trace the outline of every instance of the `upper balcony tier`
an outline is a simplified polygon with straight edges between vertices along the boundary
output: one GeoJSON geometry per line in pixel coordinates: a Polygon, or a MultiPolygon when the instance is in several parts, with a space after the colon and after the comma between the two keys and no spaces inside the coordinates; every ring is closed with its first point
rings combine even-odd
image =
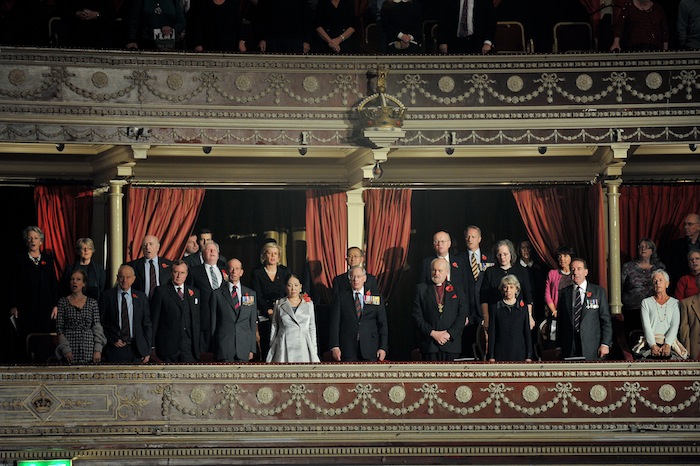
{"type": "MultiPolygon", "coordinates": [[[[361,186],[463,186],[563,182],[590,182],[601,176],[622,176],[626,180],[698,180],[700,167],[693,149],[700,139],[700,54],[694,51],[633,54],[524,54],[481,56],[275,56],[5,48],[0,51],[0,158],[3,164],[2,182],[54,179],[88,180],[98,185],[116,177],[126,177],[136,184],[294,186],[323,185],[345,188],[361,186]],[[357,112],[358,105],[377,92],[377,71],[386,69],[386,103],[406,110],[402,126],[371,128],[357,112]],[[371,179],[371,166],[382,161],[385,175],[380,181],[371,179]]],[[[366,107],[381,105],[381,95],[366,107]]]]}

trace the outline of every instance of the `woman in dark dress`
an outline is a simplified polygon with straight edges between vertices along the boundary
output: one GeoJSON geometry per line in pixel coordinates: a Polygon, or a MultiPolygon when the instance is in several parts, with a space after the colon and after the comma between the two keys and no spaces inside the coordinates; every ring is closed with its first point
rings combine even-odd
{"type": "Polygon", "coordinates": [[[490,306],[489,339],[487,358],[490,362],[501,361],[523,361],[530,362],[532,358],[532,341],[528,314],[525,302],[517,297],[520,291],[520,283],[517,277],[509,274],[502,278],[500,288],[503,298],[490,306]]]}
{"type": "Polygon", "coordinates": [[[84,269],[79,269],[72,273],[69,279],[70,283],[71,293],[67,296],[59,299],[56,325],[59,342],[56,352],[59,359],[70,364],[83,364],[100,362],[102,350],[107,341],[101,324],[98,303],[95,299],[86,296],[83,292],[86,287],[88,276],[84,269]]]}
{"type": "Polygon", "coordinates": [[[102,265],[92,260],[95,250],[95,246],[93,240],[89,238],[81,238],[77,241],[76,250],[79,260],[67,266],[64,272],[61,284],[61,289],[62,293],[66,293],[70,292],[70,279],[72,274],[77,270],[81,269],[85,271],[87,276],[84,293],[88,296],[99,302],[101,293],[105,290],[106,277],[106,273],[102,265]]]}
{"type": "Polygon", "coordinates": [[[263,266],[252,271],[251,286],[256,293],[258,306],[258,331],[260,335],[261,356],[264,361],[269,349],[271,325],[270,319],[272,315],[275,301],[287,295],[286,286],[287,279],[291,273],[286,267],[280,264],[281,249],[277,243],[267,243],[262,248],[260,259],[263,266]]]}
{"type": "Polygon", "coordinates": [[[357,43],[357,37],[361,34],[355,34],[359,27],[358,19],[355,13],[355,2],[351,0],[319,0],[317,5],[314,25],[317,36],[312,51],[316,53],[336,53],[343,54],[356,53],[358,48],[357,43]]]}
{"type": "Polygon", "coordinates": [[[55,328],[52,319],[57,311],[57,282],[53,257],[49,254],[41,250],[45,237],[41,229],[36,226],[28,226],[23,232],[23,237],[27,247],[27,252],[19,256],[17,273],[13,276],[15,281],[10,290],[10,316],[14,318],[20,345],[24,348],[27,335],[34,333],[50,333],[55,328]]]}
{"type": "Polygon", "coordinates": [[[517,297],[519,301],[523,299],[527,307],[531,328],[534,328],[535,323],[532,315],[533,310],[532,305],[533,302],[528,271],[518,263],[513,244],[511,241],[506,239],[498,242],[495,249],[496,253],[496,264],[485,271],[482,285],[480,295],[482,310],[484,318],[484,328],[489,329],[489,306],[498,302],[501,298],[501,279],[507,275],[514,275],[518,278],[520,285],[519,293],[517,297]]]}
{"type": "Polygon", "coordinates": [[[61,18],[62,22],[66,27],[64,37],[60,37],[61,45],[66,45],[78,47],[107,48],[112,47],[112,21],[116,3],[112,0],[66,0],[62,3],[61,18]]]}
{"type": "Polygon", "coordinates": [[[203,0],[195,6],[193,13],[194,24],[188,27],[188,33],[193,35],[192,42],[194,46],[194,51],[201,52],[221,51],[226,52],[246,52],[246,44],[242,34],[242,26],[240,10],[240,2],[236,0],[203,0]]]}

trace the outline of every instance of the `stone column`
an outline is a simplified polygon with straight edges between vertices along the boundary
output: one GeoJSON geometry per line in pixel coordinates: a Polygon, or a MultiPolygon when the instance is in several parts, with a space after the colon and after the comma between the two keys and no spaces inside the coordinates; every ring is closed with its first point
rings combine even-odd
{"type": "Polygon", "coordinates": [[[620,195],[619,188],[622,183],[621,178],[614,178],[603,181],[607,189],[608,205],[608,230],[609,252],[609,303],[611,312],[614,316],[621,314],[622,307],[621,298],[621,270],[620,247],[620,222],[619,201],[620,195]]]}
{"type": "Polygon", "coordinates": [[[110,187],[108,195],[110,203],[110,229],[108,239],[108,283],[114,286],[119,266],[124,262],[124,239],[123,216],[123,196],[122,187],[128,183],[123,180],[109,180],[110,187]]]}
{"type": "Polygon", "coordinates": [[[352,247],[358,247],[364,250],[364,217],[365,213],[364,209],[365,205],[363,199],[363,188],[358,188],[347,191],[347,202],[348,210],[347,214],[348,226],[348,242],[345,248],[352,247]]]}

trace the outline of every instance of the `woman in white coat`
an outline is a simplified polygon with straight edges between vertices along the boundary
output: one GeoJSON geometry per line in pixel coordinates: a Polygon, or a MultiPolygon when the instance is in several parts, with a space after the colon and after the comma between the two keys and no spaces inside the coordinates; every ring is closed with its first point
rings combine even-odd
{"type": "Polygon", "coordinates": [[[320,362],[318,354],[314,305],[308,295],[301,293],[301,283],[295,275],[289,275],[286,284],[287,296],[278,300],[274,306],[273,311],[269,351],[266,360],[268,362],[320,362]]]}

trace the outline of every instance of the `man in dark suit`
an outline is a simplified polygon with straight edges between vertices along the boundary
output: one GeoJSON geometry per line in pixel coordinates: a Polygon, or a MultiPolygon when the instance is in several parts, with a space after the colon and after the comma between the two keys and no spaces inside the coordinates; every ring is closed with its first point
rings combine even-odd
{"type": "Polygon", "coordinates": [[[135,273],[135,281],[133,285],[134,288],[145,293],[150,299],[158,286],[171,280],[171,273],[172,261],[158,256],[160,245],[159,239],[153,235],[146,235],[143,240],[142,245],[142,251],[144,256],[129,263],[135,273]]]}
{"type": "MultiPolygon", "coordinates": [[[[198,236],[194,234],[188,237],[186,244],[185,251],[183,255],[183,260],[188,257],[199,253],[198,236]]],[[[189,268],[189,264],[188,265],[189,268]]]]}
{"type": "Polygon", "coordinates": [[[241,285],[240,280],[244,272],[241,262],[235,258],[228,261],[228,280],[214,294],[217,305],[215,309],[215,335],[216,359],[225,362],[247,362],[253,359],[254,355],[257,351],[256,335],[257,307],[255,292],[251,289],[241,285]]]}
{"type": "Polygon", "coordinates": [[[600,286],[587,282],[588,269],[585,260],[578,258],[571,261],[571,273],[573,285],[562,290],[559,299],[557,309],[557,346],[561,348],[561,353],[563,358],[582,357],[588,360],[595,360],[604,358],[609,352],[612,342],[612,328],[611,317],[605,291],[600,286]]]}
{"type": "Polygon", "coordinates": [[[665,261],[668,268],[668,272],[673,283],[674,290],[678,281],[682,276],[690,274],[691,272],[688,260],[688,254],[692,251],[700,251],[700,215],[692,213],[686,216],[683,222],[684,237],[672,241],[667,251],[668,256],[665,261]]]}
{"type": "MultiPolygon", "coordinates": [[[[352,289],[348,272],[355,266],[365,266],[364,262],[365,254],[363,250],[358,247],[350,247],[347,251],[346,261],[348,265],[348,271],[338,275],[334,278],[332,284],[333,294],[335,295],[342,291],[350,291],[352,289]]],[[[367,272],[365,286],[379,293],[378,283],[376,277],[368,273],[367,272]]]]}
{"type": "Polygon", "coordinates": [[[183,363],[195,362],[199,360],[200,346],[200,309],[201,299],[199,291],[184,284],[188,274],[188,268],[184,261],[178,260],[173,263],[172,270],[172,281],[157,287],[151,300],[151,312],[154,335],[155,353],[158,358],[164,362],[183,363]]]}
{"type": "Polygon", "coordinates": [[[437,5],[438,29],[438,49],[441,54],[452,54],[487,53],[491,51],[496,30],[496,17],[494,5],[492,0],[439,0],[437,5]]]}
{"type": "Polygon", "coordinates": [[[430,361],[452,361],[459,357],[462,349],[462,334],[465,323],[468,323],[468,312],[462,289],[455,286],[447,280],[448,264],[444,258],[434,258],[431,263],[431,284],[423,283],[418,283],[412,310],[412,315],[419,332],[419,347],[423,360],[430,361]]]}
{"type": "Polygon", "coordinates": [[[370,287],[367,283],[367,275],[365,269],[360,265],[354,265],[348,273],[351,289],[338,292],[334,297],[330,317],[330,346],[333,359],[337,361],[384,361],[388,350],[388,329],[386,312],[383,299],[377,289],[370,287]]]}
{"type": "Polygon", "coordinates": [[[489,267],[494,265],[495,261],[493,255],[486,252],[481,249],[480,244],[482,240],[482,233],[480,228],[475,225],[470,225],[465,229],[464,234],[467,251],[464,258],[468,268],[467,276],[471,275],[471,277],[474,281],[474,295],[471,296],[478,313],[481,314],[480,307],[480,291],[484,276],[483,272],[489,267]]]}
{"type": "MultiPolygon", "coordinates": [[[[204,251],[206,244],[213,241],[213,234],[210,229],[203,228],[198,232],[197,239],[198,251],[185,257],[183,259],[187,264],[190,270],[195,266],[200,265],[204,263],[204,251]]],[[[227,266],[225,257],[220,255],[219,257],[218,264],[219,268],[225,270],[227,266]]]]}
{"type": "Polygon", "coordinates": [[[200,291],[202,303],[200,309],[200,348],[202,352],[213,352],[213,334],[216,327],[211,323],[215,317],[217,302],[214,291],[218,289],[224,281],[223,271],[226,271],[219,266],[219,245],[212,241],[206,243],[203,253],[205,262],[203,264],[191,267],[187,279],[187,283],[200,291]]]}
{"type": "Polygon", "coordinates": [[[104,358],[107,362],[118,363],[147,363],[150,357],[152,342],[152,329],[148,297],[141,291],[134,288],[135,274],[131,266],[125,264],[120,266],[117,276],[118,285],[102,294],[100,306],[101,318],[107,343],[103,351],[104,358]]]}
{"type": "MultiPolygon", "coordinates": [[[[422,277],[421,282],[429,285],[433,284],[432,277],[431,263],[437,256],[446,259],[448,266],[448,275],[446,280],[459,289],[462,298],[466,307],[468,316],[475,316],[479,315],[479,308],[474,298],[475,292],[475,282],[471,278],[471,273],[465,258],[465,254],[451,254],[451,237],[446,231],[438,231],[433,237],[433,246],[435,251],[435,255],[424,258],[422,265],[422,277]]],[[[475,331],[475,325],[478,325],[478,320],[474,318],[470,319],[472,325],[465,324],[464,332],[466,337],[461,338],[466,347],[461,350],[463,355],[468,357],[472,356],[471,344],[473,343],[475,331]]]]}
{"type": "Polygon", "coordinates": [[[451,245],[451,236],[446,231],[439,231],[433,235],[433,246],[435,254],[423,259],[421,278],[420,282],[425,283],[432,283],[432,276],[431,263],[436,258],[444,258],[448,265],[447,274],[447,278],[452,284],[461,288],[465,285],[465,275],[467,268],[462,255],[450,253],[451,245]]]}

